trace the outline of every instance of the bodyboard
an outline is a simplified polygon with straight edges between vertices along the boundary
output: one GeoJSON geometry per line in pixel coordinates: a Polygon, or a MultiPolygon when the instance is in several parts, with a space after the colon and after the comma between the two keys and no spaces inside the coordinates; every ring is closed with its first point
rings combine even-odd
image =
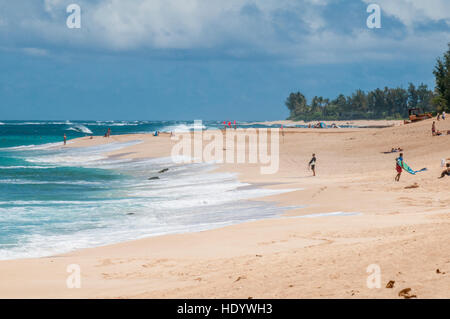
{"type": "Polygon", "coordinates": [[[415,174],[419,172],[426,171],[427,169],[428,168],[424,168],[420,170],[416,171],[415,171],[408,166],[404,161],[402,162],[399,160],[397,160],[398,165],[404,169],[404,170],[413,175],[417,175],[415,174]]]}

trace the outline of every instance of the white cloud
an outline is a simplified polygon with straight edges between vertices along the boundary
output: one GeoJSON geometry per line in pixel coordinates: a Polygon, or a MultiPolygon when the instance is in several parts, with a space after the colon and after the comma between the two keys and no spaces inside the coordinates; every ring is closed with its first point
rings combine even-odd
{"type": "MultiPolygon", "coordinates": [[[[126,52],[136,50],[165,52],[175,49],[194,54],[208,52],[212,54],[243,58],[254,55],[268,55],[304,63],[334,63],[370,59],[396,59],[415,48],[417,54],[436,56],[450,39],[450,34],[447,30],[428,31],[420,35],[413,30],[401,35],[370,30],[365,27],[365,20],[355,21],[353,29],[344,33],[339,27],[328,22],[325,12],[327,5],[340,2],[336,0],[138,0],[46,0],[38,2],[29,0],[26,5],[22,2],[9,2],[5,7],[7,12],[0,15],[0,23],[3,16],[6,28],[0,28],[0,42],[3,37],[18,47],[32,48],[39,47],[48,49],[52,47],[126,52]],[[82,28],[78,30],[66,28],[66,6],[74,1],[81,6],[82,28]]],[[[411,26],[418,22],[449,20],[450,12],[450,0],[430,0],[426,1],[406,0],[378,0],[384,14],[395,16],[407,26],[411,26]]],[[[27,54],[49,54],[47,52],[24,49],[27,54]]],[[[345,11],[333,13],[345,16],[345,11]]],[[[360,0],[367,4],[373,0],[360,0]]]]}
{"type": "Polygon", "coordinates": [[[27,54],[29,55],[40,56],[44,56],[48,55],[48,51],[44,49],[39,48],[35,48],[29,47],[31,48],[23,48],[22,51],[27,54]]]}
{"type": "Polygon", "coordinates": [[[367,4],[375,2],[380,5],[382,12],[395,17],[408,27],[412,27],[416,23],[420,23],[434,21],[444,21],[450,25],[450,0],[379,0],[375,1],[369,0],[362,0],[367,4]]]}
{"type": "MultiPolygon", "coordinates": [[[[90,17],[95,28],[102,34],[105,41],[117,49],[130,48],[142,45],[147,47],[184,49],[189,48],[208,48],[217,46],[229,41],[235,41],[257,43],[263,40],[275,36],[273,20],[273,15],[280,10],[295,10],[299,8],[290,1],[270,0],[261,1],[245,0],[182,0],[136,0],[132,2],[116,0],[108,0],[95,7],[90,17]],[[255,14],[250,17],[242,12],[247,8],[253,8],[255,14]]],[[[300,19],[306,15],[298,14],[300,19]]]]}
{"type": "MultiPolygon", "coordinates": [[[[41,15],[38,11],[33,14],[14,16],[11,20],[19,18],[20,22],[14,21],[19,30],[33,34],[52,43],[74,43],[88,45],[101,45],[109,49],[126,50],[141,48],[172,49],[199,49],[226,46],[230,43],[239,43],[258,47],[279,41],[277,29],[293,21],[282,21],[277,15],[288,12],[297,17],[296,24],[303,23],[305,28],[316,30],[325,26],[325,21],[320,14],[320,8],[326,4],[327,0],[300,0],[296,1],[286,0],[201,0],[101,0],[97,1],[79,0],[75,2],[80,5],[82,12],[82,30],[67,30],[65,23],[66,14],[65,7],[73,1],[65,0],[44,0],[41,4],[41,15]]],[[[12,17],[22,8],[10,9],[12,17]]],[[[292,30],[296,32],[308,32],[311,30],[292,30]]],[[[32,10],[29,4],[27,11],[32,10]]],[[[35,2],[34,8],[39,9],[35,2]]]]}

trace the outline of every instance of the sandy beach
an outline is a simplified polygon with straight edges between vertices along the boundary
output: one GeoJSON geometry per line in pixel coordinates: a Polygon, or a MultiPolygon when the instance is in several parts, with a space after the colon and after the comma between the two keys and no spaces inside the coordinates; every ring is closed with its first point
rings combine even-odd
{"type": "MultiPolygon", "coordinates": [[[[401,121],[342,121],[361,126],[393,126],[385,128],[308,129],[286,127],[280,141],[280,164],[277,174],[262,175],[258,164],[221,164],[216,170],[237,173],[239,180],[265,188],[298,190],[258,199],[274,202],[281,206],[295,207],[279,218],[255,221],[201,232],[153,237],[101,247],[79,250],[66,254],[42,258],[0,261],[0,298],[397,298],[402,289],[411,288],[411,293],[419,298],[450,298],[450,250],[447,246],[450,239],[450,176],[439,180],[441,158],[450,159],[450,135],[431,136],[432,119],[404,126],[401,121]],[[411,175],[403,172],[400,182],[395,182],[395,159],[399,153],[383,154],[395,147],[402,147],[405,161],[415,169],[428,168],[426,172],[411,175]],[[81,267],[81,289],[67,289],[67,265],[76,264],[81,267]],[[378,265],[381,272],[381,288],[367,288],[369,265],[378,265]],[[313,152],[317,154],[317,177],[312,177],[307,165],[313,152]],[[395,281],[393,288],[385,288],[388,281],[395,281]]],[[[168,133],[155,137],[150,134],[133,134],[110,137],[81,138],[71,142],[67,147],[83,147],[118,141],[122,142],[139,140],[143,142],[108,154],[115,157],[136,159],[169,156],[174,142],[168,133]]],[[[450,120],[436,122],[440,131],[450,130],[450,120]]],[[[284,120],[273,124],[294,124],[284,120]]]]}

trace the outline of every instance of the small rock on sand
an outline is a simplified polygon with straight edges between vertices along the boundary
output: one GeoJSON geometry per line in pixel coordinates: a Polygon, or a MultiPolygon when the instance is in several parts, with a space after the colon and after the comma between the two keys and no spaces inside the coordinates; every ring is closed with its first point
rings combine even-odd
{"type": "Polygon", "coordinates": [[[398,295],[401,297],[404,297],[406,299],[417,298],[417,296],[416,295],[412,295],[411,292],[411,288],[406,288],[402,290],[401,290],[398,295]]]}
{"type": "Polygon", "coordinates": [[[394,287],[395,281],[391,280],[387,283],[386,288],[393,288],[394,287]]]}
{"type": "Polygon", "coordinates": [[[240,276],[234,281],[237,282],[243,279],[247,279],[246,278],[245,276],[240,276]]]}

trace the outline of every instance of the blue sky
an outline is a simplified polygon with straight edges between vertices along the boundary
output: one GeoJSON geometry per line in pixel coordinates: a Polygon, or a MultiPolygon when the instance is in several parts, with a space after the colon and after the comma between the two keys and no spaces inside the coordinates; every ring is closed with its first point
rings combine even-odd
{"type": "Polygon", "coordinates": [[[339,93],[350,94],[357,89],[369,90],[386,86],[407,86],[410,81],[417,84],[423,82],[434,88],[432,71],[436,58],[444,52],[450,39],[450,0],[377,0],[141,0],[26,0],[16,1],[0,0],[0,119],[62,119],[124,119],[205,119],[273,120],[286,118],[288,114],[284,101],[291,91],[301,91],[310,99],[315,95],[333,98],[339,93]],[[367,7],[372,2],[381,6],[382,29],[370,29],[366,27],[367,7]],[[66,6],[76,2],[81,8],[81,29],[69,29],[66,25],[66,6]]]}

